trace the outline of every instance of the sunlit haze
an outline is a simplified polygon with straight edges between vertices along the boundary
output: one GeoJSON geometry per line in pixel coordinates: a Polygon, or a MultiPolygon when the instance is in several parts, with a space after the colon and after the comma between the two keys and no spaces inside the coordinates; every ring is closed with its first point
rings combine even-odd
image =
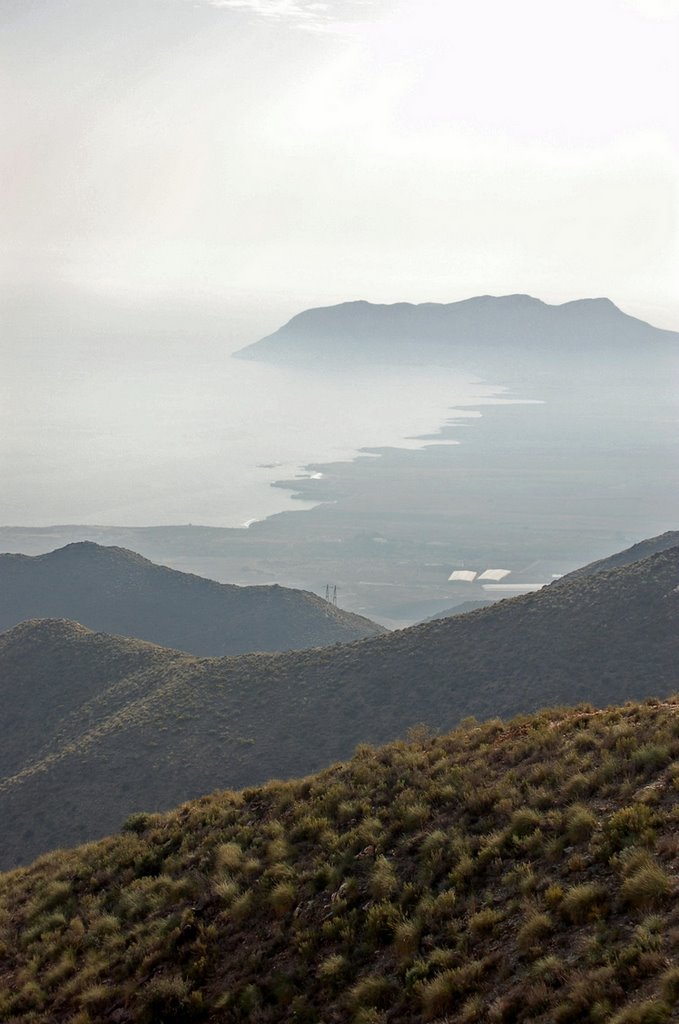
{"type": "Polygon", "coordinates": [[[361,297],[376,301],[448,301],[480,293],[530,292],[550,301],[606,294],[628,312],[668,327],[679,327],[675,290],[679,250],[677,226],[679,4],[670,0],[574,0],[569,3],[426,0],[310,3],[305,0],[4,0],[2,11],[2,251],[6,284],[20,294],[73,292],[143,303],[166,299],[239,304],[258,299],[289,314],[307,306],[361,297]]]}

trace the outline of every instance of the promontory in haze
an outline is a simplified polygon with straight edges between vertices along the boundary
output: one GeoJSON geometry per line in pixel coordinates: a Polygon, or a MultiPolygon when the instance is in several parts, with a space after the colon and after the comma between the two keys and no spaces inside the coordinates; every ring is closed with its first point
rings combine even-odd
{"type": "Polygon", "coordinates": [[[585,355],[662,355],[668,349],[676,354],[679,334],[656,328],[623,312],[607,298],[581,299],[554,306],[527,295],[481,296],[447,304],[431,303],[412,304],[404,302],[387,305],[358,301],[305,310],[270,335],[235,353],[241,358],[293,364],[319,361],[337,365],[370,362],[440,362],[472,369],[505,367],[519,356],[553,358],[561,366],[564,355],[572,359],[585,355]]]}

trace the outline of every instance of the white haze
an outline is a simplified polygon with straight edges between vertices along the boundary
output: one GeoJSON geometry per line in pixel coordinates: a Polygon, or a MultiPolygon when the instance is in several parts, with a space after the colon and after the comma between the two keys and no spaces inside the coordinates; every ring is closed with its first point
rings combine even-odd
{"type": "Polygon", "coordinates": [[[351,381],[298,380],[263,367],[231,363],[228,352],[271,331],[302,308],[357,298],[375,301],[450,301],[481,293],[529,292],[551,302],[606,294],[626,311],[667,327],[679,327],[676,299],[679,11],[674,0],[574,0],[570,2],[411,0],[3,0],[0,11],[2,333],[0,337],[0,522],[103,521],[236,523],[286,506],[290,499],[267,484],[308,462],[349,456],[358,445],[393,444],[441,425],[448,406],[470,400],[478,390],[421,373],[409,388],[397,376],[356,389],[351,381]],[[257,468],[259,462],[282,462],[274,471],[257,468]]]}
{"type": "Polygon", "coordinates": [[[310,505],[292,501],[289,491],[270,487],[271,482],[299,475],[308,462],[352,459],[360,447],[422,447],[418,435],[433,433],[453,414],[456,421],[467,418],[470,411],[451,406],[490,402],[501,390],[459,374],[421,367],[339,373],[291,370],[229,358],[228,351],[249,338],[215,339],[215,322],[194,310],[171,309],[164,317],[141,318],[138,309],[104,317],[94,308],[74,326],[75,312],[54,307],[47,319],[35,318],[23,335],[20,353],[0,380],[0,479],[12,482],[0,492],[0,523],[41,526],[69,522],[129,525],[188,523],[233,527],[290,508],[306,508],[310,505]]]}
{"type": "Polygon", "coordinates": [[[38,297],[45,286],[147,303],[178,295],[240,301],[245,294],[273,297],[291,310],[359,296],[378,301],[449,301],[479,293],[529,292],[550,301],[606,294],[627,311],[670,327],[679,323],[676,301],[679,61],[679,10],[673,0],[573,0],[567,3],[427,0],[310,3],[305,0],[116,0],[4,0],[0,14],[3,87],[2,188],[3,251],[7,284],[38,297]]]}

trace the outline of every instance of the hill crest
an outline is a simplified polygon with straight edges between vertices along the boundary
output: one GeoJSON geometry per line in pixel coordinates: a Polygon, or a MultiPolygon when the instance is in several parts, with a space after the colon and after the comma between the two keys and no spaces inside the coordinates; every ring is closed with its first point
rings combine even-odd
{"type": "Polygon", "coordinates": [[[390,741],[418,723],[445,730],[469,715],[505,717],[544,706],[588,700],[597,705],[668,694],[679,690],[679,548],[675,547],[632,565],[553,584],[535,593],[497,603],[489,608],[336,647],[205,660],[145,644],[79,633],[76,643],[11,644],[11,632],[0,647],[0,682],[8,739],[0,754],[0,779],[5,778],[0,813],[6,824],[2,862],[6,867],[52,846],[84,840],[108,831],[133,810],[162,809],[216,787],[248,785],[320,769],[330,761],[347,756],[358,743],[390,741]]]}
{"type": "Polygon", "coordinates": [[[52,552],[34,556],[10,554],[0,555],[0,629],[8,629],[23,619],[62,618],[79,621],[97,631],[134,637],[202,656],[215,657],[255,650],[287,650],[346,642],[385,631],[383,627],[359,615],[341,610],[313,593],[270,585],[243,587],[221,583],[159,565],[128,549],[86,541],[69,544],[52,552]]]}
{"type": "Polygon", "coordinates": [[[557,346],[565,345],[573,351],[587,354],[591,348],[603,352],[623,348],[631,355],[638,344],[679,343],[679,334],[657,328],[620,310],[610,299],[604,297],[579,299],[560,304],[550,304],[531,296],[518,294],[502,296],[479,296],[451,303],[408,303],[378,304],[360,300],[303,310],[272,334],[238,351],[235,355],[240,358],[292,362],[312,353],[317,357],[328,361],[414,358],[439,360],[481,358],[492,354],[496,360],[506,354],[507,347],[534,357],[553,348],[553,356],[562,355],[557,346]]]}
{"type": "Polygon", "coordinates": [[[616,568],[620,568],[675,547],[679,546],[679,531],[667,531],[661,535],[638,542],[626,549],[590,563],[567,574],[562,579],[568,581],[593,575],[616,568]]]}

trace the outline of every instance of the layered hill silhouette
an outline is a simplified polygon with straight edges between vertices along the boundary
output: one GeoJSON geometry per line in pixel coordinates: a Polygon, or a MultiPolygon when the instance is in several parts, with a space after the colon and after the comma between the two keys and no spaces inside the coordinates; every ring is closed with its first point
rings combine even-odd
{"type": "Polygon", "coordinates": [[[276,586],[232,586],[160,566],[125,548],[103,546],[90,542],[79,542],[40,556],[0,554],[0,631],[27,619],[46,618],[72,619],[98,631],[134,637],[202,656],[217,656],[255,651],[291,650],[349,641],[385,632],[383,627],[361,616],[340,609],[312,593],[276,586]]]}
{"type": "Polygon", "coordinates": [[[420,1021],[558,1024],[597,1020],[611,1024],[667,1024],[676,1019],[679,996],[677,810],[676,806],[679,705],[651,701],[598,711],[587,705],[461,728],[449,735],[359,749],[353,759],[305,779],[205,797],[166,815],[133,815],[120,835],[75,850],[49,854],[32,866],[0,877],[0,1017],[18,1024],[209,1022],[404,1024],[420,1021]]]}
{"type": "MultiPolygon", "coordinates": [[[[607,570],[624,566],[679,545],[679,531],[668,531],[661,535],[641,541],[622,551],[595,561],[572,571],[563,577],[567,582],[577,578],[585,578],[607,570]]],[[[456,615],[460,615],[491,606],[498,599],[480,599],[466,601],[434,613],[422,621],[427,622],[456,615]]]]}
{"type": "MultiPolygon", "coordinates": [[[[580,360],[603,355],[647,358],[667,352],[675,360],[679,349],[679,334],[654,327],[624,313],[607,298],[584,299],[553,306],[528,295],[482,296],[447,304],[432,303],[379,305],[360,300],[303,311],[272,334],[237,352],[240,358],[309,365],[309,359],[339,365],[358,365],[367,362],[427,361],[464,364],[472,368],[507,367],[548,357],[552,364],[577,370],[580,360]]],[[[613,361],[608,372],[614,374],[618,365],[613,361]]]]}
{"type": "Polygon", "coordinates": [[[220,659],[198,659],[135,641],[101,635],[64,621],[30,621],[0,635],[0,684],[8,742],[1,748],[0,815],[4,823],[1,864],[6,868],[54,846],[73,843],[112,831],[132,811],[162,809],[215,788],[247,785],[313,771],[349,754],[358,742],[387,742],[418,723],[445,730],[471,714],[482,718],[528,712],[543,706],[588,701],[600,706],[679,690],[679,546],[632,564],[581,578],[564,579],[535,593],[499,602],[490,608],[337,647],[278,654],[259,654],[220,659]]]}
{"type": "Polygon", "coordinates": [[[470,612],[489,607],[496,602],[490,599],[480,599],[461,602],[453,606],[439,611],[427,617],[423,622],[430,622],[438,619],[467,614],[470,612]]]}
{"type": "Polygon", "coordinates": [[[679,531],[668,531],[661,535],[641,541],[622,551],[605,558],[599,559],[573,571],[563,578],[568,581],[593,575],[606,570],[622,567],[646,558],[654,554],[679,546],[679,531]]]}

